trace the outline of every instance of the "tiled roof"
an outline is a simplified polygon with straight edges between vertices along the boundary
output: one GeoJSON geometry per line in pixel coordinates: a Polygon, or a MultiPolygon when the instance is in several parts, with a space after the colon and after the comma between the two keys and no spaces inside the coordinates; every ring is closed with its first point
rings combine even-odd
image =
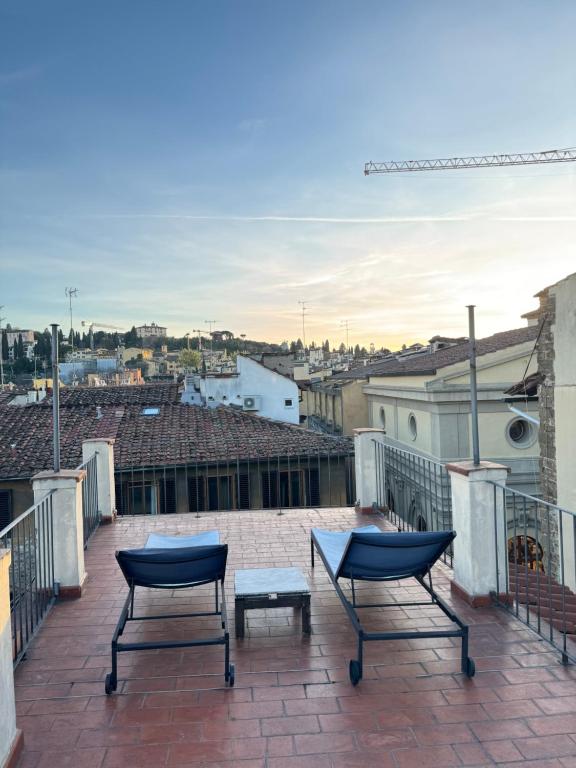
{"type": "Polygon", "coordinates": [[[178,384],[174,382],[162,382],[142,385],[94,387],[73,387],[63,388],[60,392],[60,403],[62,407],[72,406],[137,405],[155,405],[179,402],[178,384]]]}
{"type": "MultiPolygon", "coordinates": [[[[213,409],[177,404],[160,404],[158,415],[144,415],[142,406],[100,406],[100,419],[94,407],[63,407],[60,412],[61,424],[61,462],[63,467],[72,468],[81,463],[81,441],[95,437],[115,437],[115,469],[146,466],[164,466],[284,456],[348,455],[353,448],[349,438],[327,436],[291,425],[266,419],[223,406],[213,409]]],[[[37,471],[52,468],[52,410],[34,404],[27,407],[4,406],[0,408],[0,478],[29,477],[37,471]]]]}
{"type": "Polygon", "coordinates": [[[544,380],[544,376],[540,372],[536,372],[531,374],[505,391],[504,394],[513,396],[526,397],[538,397],[538,387],[544,380]]]}
{"type": "MultiPolygon", "coordinates": [[[[393,359],[367,366],[355,368],[334,376],[333,379],[367,379],[372,376],[433,375],[440,369],[467,360],[469,355],[469,342],[464,343],[445,348],[432,353],[425,352],[402,359],[393,359]]],[[[538,333],[538,326],[531,326],[503,332],[476,341],[476,351],[478,357],[506,349],[521,344],[535,340],[538,333]]]]}

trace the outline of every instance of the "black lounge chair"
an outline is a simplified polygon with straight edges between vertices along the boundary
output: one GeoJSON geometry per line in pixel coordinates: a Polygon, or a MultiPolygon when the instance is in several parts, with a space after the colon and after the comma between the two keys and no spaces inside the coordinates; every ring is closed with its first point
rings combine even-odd
{"type": "Polygon", "coordinates": [[[454,531],[440,532],[382,532],[373,525],[344,532],[335,532],[316,529],[311,530],[311,560],[314,568],[314,547],[317,550],[358,637],[358,657],[349,662],[350,680],[354,686],[362,679],[363,667],[363,641],[449,637],[462,638],[461,665],[463,674],[471,678],[475,672],[474,662],[468,655],[468,628],[440,598],[432,586],[431,568],[448,547],[456,535],[454,531]],[[442,630],[367,632],[363,628],[356,609],[424,605],[430,605],[430,601],[423,602],[364,604],[357,602],[355,581],[394,581],[413,577],[431,596],[431,603],[437,605],[459,629],[442,630]],[[338,579],[348,579],[351,583],[351,600],[344,594],[338,579]]]}
{"type": "Polygon", "coordinates": [[[230,663],[229,642],[224,586],[228,545],[219,544],[219,531],[209,531],[198,535],[185,537],[151,534],[143,549],[116,551],[116,558],[130,589],[112,639],[112,672],[105,677],[105,694],[110,694],[117,689],[117,653],[127,651],[188,647],[208,645],[225,645],[224,677],[229,687],[234,685],[235,673],[234,666],[230,663]],[[137,621],[187,618],[213,615],[221,617],[222,634],[213,638],[198,640],[119,643],[119,639],[128,621],[137,621]],[[193,613],[134,616],[135,587],[159,589],[183,589],[212,583],[215,585],[215,611],[193,613]],[[220,584],[221,604],[219,600],[219,583],[220,584]]]}

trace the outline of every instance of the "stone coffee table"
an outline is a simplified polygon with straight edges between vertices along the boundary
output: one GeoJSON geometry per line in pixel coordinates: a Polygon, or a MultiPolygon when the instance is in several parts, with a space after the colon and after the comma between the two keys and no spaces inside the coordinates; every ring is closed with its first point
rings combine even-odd
{"type": "Polygon", "coordinates": [[[311,633],[310,610],[310,591],[307,579],[297,567],[285,568],[253,569],[239,570],[235,571],[235,633],[237,638],[243,638],[245,633],[245,611],[252,609],[287,607],[301,608],[302,616],[302,632],[307,634],[311,633]]]}

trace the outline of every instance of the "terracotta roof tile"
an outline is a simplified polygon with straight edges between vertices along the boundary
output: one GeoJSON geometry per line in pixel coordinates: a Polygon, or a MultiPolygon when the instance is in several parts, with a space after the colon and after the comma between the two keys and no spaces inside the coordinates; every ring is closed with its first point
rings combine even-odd
{"type": "MultiPolygon", "coordinates": [[[[353,451],[350,438],[328,436],[287,424],[266,419],[223,406],[213,409],[181,404],[160,404],[158,415],[144,415],[142,406],[100,406],[100,419],[94,406],[62,407],[60,412],[61,424],[61,455],[63,467],[72,468],[81,463],[81,441],[94,437],[115,437],[115,469],[148,466],[164,466],[286,456],[348,455],[353,451]]],[[[52,414],[49,408],[34,405],[24,407],[0,406],[0,478],[29,477],[38,471],[50,468],[52,463],[52,414]]]]}
{"type": "MultiPolygon", "coordinates": [[[[333,379],[367,379],[372,376],[433,375],[440,369],[467,360],[469,355],[469,344],[466,342],[442,349],[432,353],[425,352],[402,359],[393,359],[367,366],[358,367],[334,376],[333,379]]],[[[531,341],[536,340],[538,333],[538,326],[531,326],[499,333],[477,340],[476,344],[478,357],[531,341]]]]}

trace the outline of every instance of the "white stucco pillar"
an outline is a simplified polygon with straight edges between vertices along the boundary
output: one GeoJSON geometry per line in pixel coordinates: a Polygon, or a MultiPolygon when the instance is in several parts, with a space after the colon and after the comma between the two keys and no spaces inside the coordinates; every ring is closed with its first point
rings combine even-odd
{"type": "Polygon", "coordinates": [[[482,461],[477,467],[470,461],[447,464],[451,482],[453,528],[457,533],[454,543],[454,577],[451,585],[454,592],[475,607],[490,605],[490,592],[504,593],[506,588],[507,551],[506,524],[503,495],[492,483],[505,484],[509,470],[506,466],[482,461]]]}
{"type": "Polygon", "coordinates": [[[6,549],[0,549],[0,767],[11,766],[15,765],[23,743],[22,733],[16,727],[16,716],[15,703],[10,610],[9,568],[11,561],[11,551],[6,549]]]}
{"type": "Polygon", "coordinates": [[[371,512],[374,504],[379,502],[384,504],[384,473],[383,450],[385,431],[381,429],[371,428],[359,428],[354,430],[355,471],[356,489],[356,495],[361,512],[371,512]]]}
{"type": "Polygon", "coordinates": [[[82,483],[86,475],[85,470],[61,470],[60,472],[46,471],[37,474],[32,479],[35,503],[52,491],[54,558],[54,579],[59,584],[59,598],[75,598],[81,596],[83,585],[87,575],[85,570],[84,555],[82,502],[82,483]]]}
{"type": "Polygon", "coordinates": [[[113,522],[116,516],[115,484],[114,473],[114,446],[115,440],[111,438],[101,438],[83,441],[82,446],[83,463],[96,455],[97,471],[98,509],[100,513],[102,523],[108,523],[113,522]]]}

